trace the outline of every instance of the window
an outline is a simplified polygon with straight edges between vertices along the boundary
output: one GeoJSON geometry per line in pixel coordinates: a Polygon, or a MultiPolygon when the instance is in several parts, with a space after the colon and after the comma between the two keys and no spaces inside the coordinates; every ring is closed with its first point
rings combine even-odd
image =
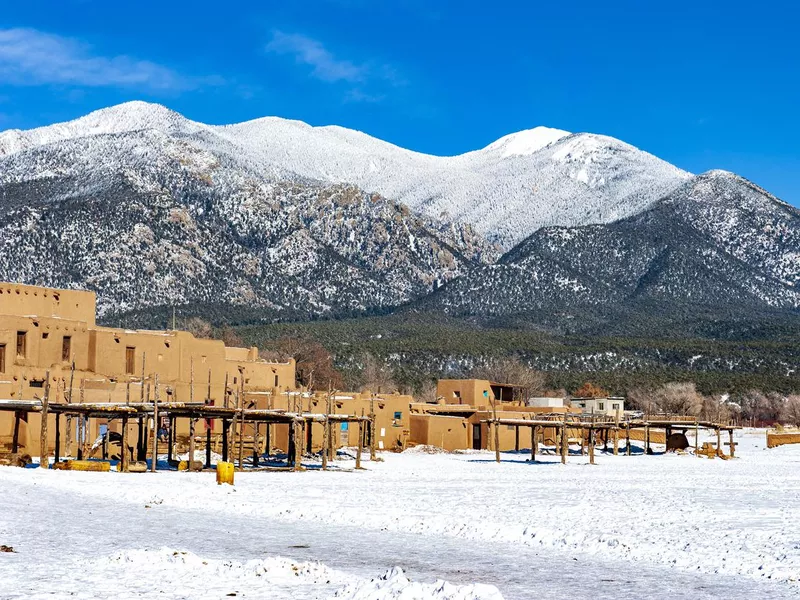
{"type": "Polygon", "coordinates": [[[617,410],[619,409],[619,405],[618,403],[614,403],[612,406],[613,410],[617,410]]]}
{"type": "Polygon", "coordinates": [[[279,376],[276,374],[274,377],[274,387],[279,387],[279,376]]]}
{"type": "Polygon", "coordinates": [[[125,360],[125,364],[126,374],[135,374],[135,347],[126,347],[125,360]]]}
{"type": "Polygon", "coordinates": [[[392,417],[396,420],[401,420],[402,418],[402,412],[398,411],[399,412],[394,412],[394,417],[392,417]]]}
{"type": "Polygon", "coordinates": [[[71,336],[63,336],[62,343],[62,361],[66,362],[70,361],[71,357],[71,336]]]}
{"type": "Polygon", "coordinates": [[[597,404],[599,405],[598,406],[599,410],[604,410],[604,404],[605,403],[601,402],[597,404]]]}
{"type": "Polygon", "coordinates": [[[18,331],[16,341],[17,349],[17,356],[22,357],[26,356],[26,331],[18,331]]]}
{"type": "Polygon", "coordinates": [[[0,373],[4,373],[5,371],[6,344],[0,344],[0,373]]]}

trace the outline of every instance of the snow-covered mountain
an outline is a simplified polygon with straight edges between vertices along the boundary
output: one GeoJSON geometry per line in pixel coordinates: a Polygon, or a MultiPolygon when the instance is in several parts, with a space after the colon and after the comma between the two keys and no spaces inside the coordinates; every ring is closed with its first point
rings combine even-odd
{"type": "MultiPolygon", "coordinates": [[[[119,134],[163,136],[165,140],[182,141],[194,154],[202,153],[226,162],[228,167],[243,170],[263,181],[312,181],[324,184],[350,184],[408,206],[414,211],[432,218],[471,224],[476,231],[507,249],[543,226],[573,226],[611,222],[640,212],[687,179],[690,174],[614,138],[586,133],[577,134],[541,127],[508,135],[482,149],[451,157],[437,157],[409,151],[359,132],[335,126],[312,127],[302,122],[270,117],[234,125],[214,126],[193,122],[159,105],[131,102],[95,112],[74,121],[27,131],[12,130],[0,134],[0,157],[80,139],[94,147],[93,169],[107,170],[107,146],[119,134]]],[[[49,173],[34,166],[27,179],[47,177],[49,173]]]]}
{"type": "Polygon", "coordinates": [[[217,126],[194,122],[160,105],[133,102],[94,112],[74,121],[31,130],[0,132],[0,280],[95,289],[102,314],[175,305],[244,307],[263,318],[290,319],[388,310],[410,303],[411,309],[495,318],[516,318],[558,327],[585,318],[618,319],[620,311],[662,317],[687,302],[720,310],[777,310],[795,315],[800,307],[800,218],[797,211],[739,176],[715,170],[696,177],[614,138],[540,127],[506,136],[482,149],[452,157],[435,157],[406,150],[356,131],[270,117],[235,125],[217,126]]]}
{"type": "Polygon", "coordinates": [[[725,171],[711,171],[694,177],[643,212],[614,223],[568,228],[558,227],[542,228],[502,257],[497,264],[475,267],[467,277],[458,278],[420,302],[417,308],[459,315],[512,318],[574,330],[595,326],[598,321],[609,321],[623,330],[632,316],[646,332],[653,319],[709,314],[704,307],[713,307],[714,319],[725,313],[770,310],[796,315],[800,307],[800,212],[743,178],[725,171]]]}

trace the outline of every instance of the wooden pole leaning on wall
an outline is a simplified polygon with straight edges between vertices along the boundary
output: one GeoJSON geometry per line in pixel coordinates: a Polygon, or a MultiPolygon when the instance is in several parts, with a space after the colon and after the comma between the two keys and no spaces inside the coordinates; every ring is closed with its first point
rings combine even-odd
{"type": "Polygon", "coordinates": [[[48,445],[48,431],[47,429],[48,425],[49,399],[49,392],[50,384],[49,371],[47,371],[44,395],[42,401],[41,423],[40,438],[40,468],[49,468],[48,445]]]}
{"type": "Polygon", "coordinates": [[[153,438],[152,455],[151,472],[157,472],[158,448],[159,418],[159,377],[157,372],[154,377],[154,389],[153,416],[153,438]]]}

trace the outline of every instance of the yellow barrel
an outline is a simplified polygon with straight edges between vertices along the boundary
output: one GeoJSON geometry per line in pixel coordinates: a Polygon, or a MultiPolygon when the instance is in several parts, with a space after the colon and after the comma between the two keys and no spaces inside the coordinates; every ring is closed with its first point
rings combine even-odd
{"type": "Polygon", "coordinates": [[[224,483],[234,485],[234,464],[230,462],[218,462],[216,466],[216,480],[217,484],[222,484],[224,483]]]}

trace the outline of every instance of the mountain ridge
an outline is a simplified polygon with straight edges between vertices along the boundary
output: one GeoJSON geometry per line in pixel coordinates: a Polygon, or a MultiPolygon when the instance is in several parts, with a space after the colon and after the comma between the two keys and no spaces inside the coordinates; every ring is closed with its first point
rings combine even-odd
{"type": "Polygon", "coordinates": [[[640,211],[689,177],[688,173],[614,138],[584,133],[575,134],[543,127],[509,134],[483,148],[451,157],[433,156],[411,151],[362,133],[337,126],[313,127],[302,122],[269,117],[228,125],[207,125],[193,121],[161,105],[133,102],[96,111],[74,121],[21,132],[16,130],[0,133],[0,158],[45,145],[102,135],[128,133],[153,129],[214,154],[226,153],[233,162],[268,180],[291,179],[329,184],[348,183],[402,203],[420,214],[473,225],[478,232],[507,249],[542,226],[609,222],[640,211]]]}

